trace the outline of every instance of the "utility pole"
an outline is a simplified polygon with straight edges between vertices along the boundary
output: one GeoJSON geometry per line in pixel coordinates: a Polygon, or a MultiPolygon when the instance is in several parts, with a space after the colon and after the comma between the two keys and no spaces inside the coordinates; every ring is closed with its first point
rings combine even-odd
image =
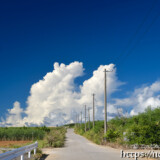
{"type": "Polygon", "coordinates": [[[77,116],[78,126],[79,128],[79,114],[77,114],[77,116]]]}
{"type": "Polygon", "coordinates": [[[109,71],[105,69],[104,70],[104,134],[106,134],[107,130],[107,77],[106,73],[108,72],[112,72],[113,71],[109,71]]]}
{"type": "Polygon", "coordinates": [[[107,82],[106,74],[107,70],[106,72],[106,68],[104,71],[104,134],[106,134],[107,128],[107,101],[106,103],[107,99],[107,93],[106,90],[107,92],[107,87],[106,82],[107,84],[106,80],[107,82]]]}
{"type": "Polygon", "coordinates": [[[77,128],[77,114],[75,114],[75,125],[77,128]]]}
{"type": "Polygon", "coordinates": [[[82,124],[82,110],[81,112],[81,126],[82,124]]]}
{"type": "Polygon", "coordinates": [[[86,104],[85,106],[85,133],[86,131],[86,104]]]}
{"type": "Polygon", "coordinates": [[[76,118],[77,126],[77,128],[79,124],[78,120],[79,122],[78,118],[78,114],[76,114],[76,118]]]}
{"type": "Polygon", "coordinates": [[[93,92],[93,129],[95,125],[95,109],[94,102],[94,98],[95,94],[93,92]]]}
{"type": "Polygon", "coordinates": [[[88,125],[90,131],[90,109],[88,107],[88,125]]]}
{"type": "Polygon", "coordinates": [[[78,126],[78,114],[76,114],[77,124],[77,128],[78,126]]]}

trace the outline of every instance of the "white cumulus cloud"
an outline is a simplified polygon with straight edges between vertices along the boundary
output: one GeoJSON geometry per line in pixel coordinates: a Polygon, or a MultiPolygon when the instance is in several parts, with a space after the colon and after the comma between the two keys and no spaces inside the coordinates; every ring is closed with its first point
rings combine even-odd
{"type": "Polygon", "coordinates": [[[20,105],[20,104],[17,100],[15,103],[14,101],[13,107],[12,109],[8,109],[8,114],[6,116],[6,120],[2,119],[2,123],[1,121],[0,124],[2,126],[23,126],[22,117],[22,113],[24,112],[20,105]]]}
{"type": "MultiPolygon", "coordinates": [[[[92,106],[92,94],[95,93],[96,115],[96,119],[103,119],[104,101],[104,68],[113,72],[107,72],[107,82],[108,96],[111,101],[108,104],[108,119],[112,118],[116,115],[134,115],[144,111],[149,105],[153,108],[160,106],[160,81],[157,81],[150,85],[146,86],[146,85],[136,89],[131,93],[129,97],[125,98],[118,99],[113,99],[112,94],[118,90],[120,86],[125,84],[118,80],[116,73],[116,69],[114,64],[104,65],[100,65],[97,70],[93,71],[93,75],[88,79],[84,81],[81,85],[75,84],[75,79],[79,77],[84,75],[83,63],[75,61],[77,62],[70,63],[69,65],[54,63],[54,67],[52,71],[48,73],[40,80],[36,83],[32,85],[30,90],[30,94],[27,99],[27,107],[24,109],[21,108],[20,103],[16,101],[13,105],[13,109],[9,109],[5,119],[1,118],[0,126],[21,126],[25,125],[29,126],[36,125],[45,125],[50,126],[61,125],[67,123],[71,123],[75,121],[75,117],[76,113],[84,112],[84,104],[91,108],[92,106]],[[123,113],[127,111],[129,113],[123,113]]],[[[92,113],[91,116],[92,119],[92,113]]]]}
{"type": "MultiPolygon", "coordinates": [[[[46,74],[43,79],[32,85],[30,90],[30,94],[27,100],[27,108],[23,111],[20,107],[16,109],[18,113],[13,114],[18,115],[17,119],[13,116],[12,112],[14,112],[15,107],[9,111],[7,119],[2,121],[5,123],[11,123],[9,124],[14,125],[13,123],[21,125],[41,125],[46,124],[44,125],[52,126],[59,125],[72,122],[75,120],[75,113],[79,112],[83,109],[83,105],[87,103],[87,107],[92,107],[92,93],[96,93],[96,103],[98,119],[103,118],[104,86],[104,69],[113,70],[113,71],[107,74],[107,78],[108,94],[109,96],[113,93],[118,90],[119,86],[123,85],[118,79],[116,75],[116,69],[114,64],[104,65],[100,65],[93,73],[92,77],[84,81],[82,85],[75,84],[75,79],[78,77],[83,76],[84,72],[83,64],[80,62],[74,62],[67,65],[63,64],[54,63],[54,67],[53,71],[46,74]],[[22,118],[21,114],[24,113],[27,115],[22,118]]],[[[110,105],[108,111],[110,113],[115,113],[115,109],[113,105],[110,105]]]]}
{"type": "Polygon", "coordinates": [[[160,106],[160,81],[157,81],[152,84],[147,86],[143,86],[139,88],[135,89],[133,93],[131,93],[130,97],[122,99],[115,99],[114,107],[115,106],[122,106],[127,109],[127,107],[131,108],[130,115],[135,115],[139,113],[144,111],[148,106],[151,106],[151,108],[155,108],[159,106],[160,106]]]}

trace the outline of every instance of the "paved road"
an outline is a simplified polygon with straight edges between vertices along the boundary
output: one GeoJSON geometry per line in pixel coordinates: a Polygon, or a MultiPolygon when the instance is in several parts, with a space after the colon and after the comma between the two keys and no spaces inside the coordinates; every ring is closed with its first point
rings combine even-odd
{"type": "Polygon", "coordinates": [[[72,129],[68,129],[68,131],[66,135],[67,136],[65,148],[55,149],[51,151],[50,151],[49,155],[46,160],[120,160],[120,159],[122,160],[122,158],[120,158],[120,153],[118,150],[107,147],[102,147],[95,144],[94,144],[83,137],[74,133],[72,129]]]}

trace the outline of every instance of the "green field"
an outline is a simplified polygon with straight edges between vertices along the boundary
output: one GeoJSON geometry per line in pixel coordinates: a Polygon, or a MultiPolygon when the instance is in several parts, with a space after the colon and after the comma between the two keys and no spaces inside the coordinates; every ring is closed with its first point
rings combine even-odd
{"type": "Polygon", "coordinates": [[[3,140],[11,141],[12,139],[12,141],[29,140],[36,140],[43,139],[46,133],[50,131],[50,129],[46,127],[8,127],[2,128],[1,126],[0,131],[0,138],[1,142],[3,140]]]}
{"type": "MultiPolygon", "coordinates": [[[[44,127],[1,127],[0,130],[0,141],[31,141],[31,143],[38,141],[39,143],[39,148],[48,147],[61,147],[64,145],[66,129],[65,127],[48,127],[42,126],[44,127]]],[[[18,147],[20,147],[19,145],[18,147]]]]}

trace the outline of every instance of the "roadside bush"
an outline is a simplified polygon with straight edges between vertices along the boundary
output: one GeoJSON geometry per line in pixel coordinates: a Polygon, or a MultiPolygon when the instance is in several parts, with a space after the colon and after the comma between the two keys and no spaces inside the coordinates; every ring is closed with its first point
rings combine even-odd
{"type": "MultiPolygon", "coordinates": [[[[42,156],[42,150],[38,148],[37,147],[36,154],[32,157],[34,157],[34,160],[40,160],[42,156]]],[[[33,151],[32,149],[32,153],[33,155],[33,151]]]]}
{"type": "Polygon", "coordinates": [[[62,127],[55,127],[57,128],[53,128],[50,132],[50,133],[46,135],[46,140],[48,147],[63,147],[64,145],[65,138],[66,128],[62,127]]]}
{"type": "Polygon", "coordinates": [[[115,142],[116,141],[119,136],[120,138],[120,135],[118,131],[113,129],[109,129],[104,137],[106,137],[108,141],[113,142],[115,142]]]}
{"type": "Polygon", "coordinates": [[[139,113],[138,115],[127,118],[128,117],[116,117],[108,121],[107,127],[107,131],[106,135],[102,134],[104,133],[104,121],[97,121],[96,120],[94,129],[92,128],[86,132],[85,133],[84,124],[75,127],[75,132],[84,136],[90,140],[98,144],[103,144],[103,137],[107,138],[107,142],[111,142],[116,143],[123,145],[129,144],[145,144],[147,145],[152,144],[156,144],[160,145],[160,115],[160,107],[154,108],[156,109],[151,109],[151,107],[148,107],[145,111],[144,113],[139,113]]]}

